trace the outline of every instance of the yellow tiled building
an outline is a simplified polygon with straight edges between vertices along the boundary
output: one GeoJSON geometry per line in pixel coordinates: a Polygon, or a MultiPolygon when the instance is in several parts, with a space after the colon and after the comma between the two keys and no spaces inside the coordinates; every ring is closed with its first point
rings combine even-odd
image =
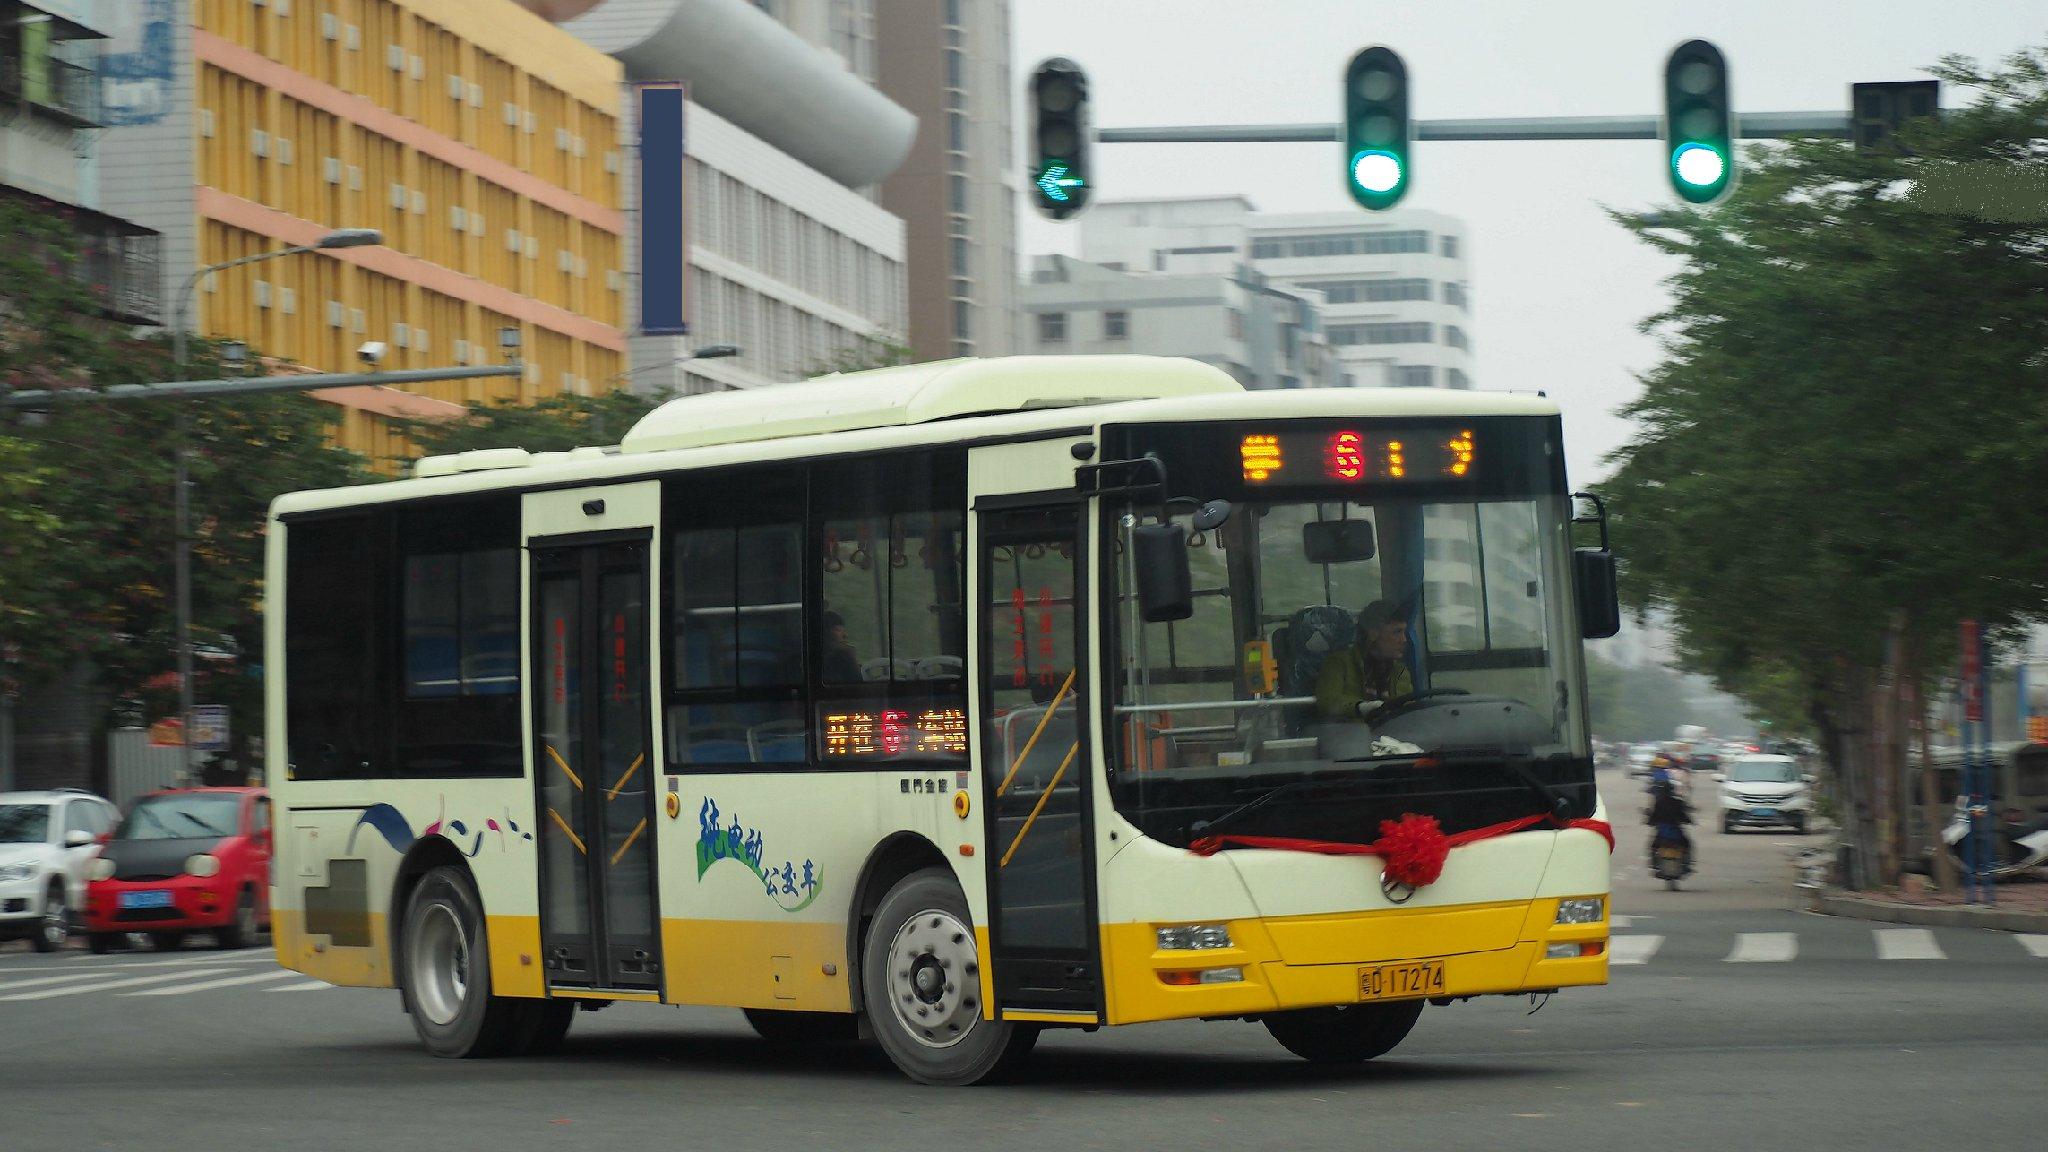
{"type": "MultiPolygon", "coordinates": [[[[409,386],[425,403],[373,388],[323,394],[345,408],[337,439],[377,460],[406,450],[386,418],[505,398],[609,391],[624,368],[625,226],[619,206],[624,164],[618,140],[619,64],[508,0],[191,0],[174,32],[190,46],[180,53],[192,152],[189,260],[174,250],[166,273],[173,286],[195,267],[316,239],[335,227],[377,228],[383,245],[288,257],[216,274],[197,293],[196,325],[206,335],[244,340],[260,353],[326,371],[351,371],[365,342],[386,343],[385,369],[502,363],[498,330],[520,328],[526,376],[409,386]]],[[[102,153],[110,195],[138,195],[155,173],[121,169],[121,156],[102,153]]]]}

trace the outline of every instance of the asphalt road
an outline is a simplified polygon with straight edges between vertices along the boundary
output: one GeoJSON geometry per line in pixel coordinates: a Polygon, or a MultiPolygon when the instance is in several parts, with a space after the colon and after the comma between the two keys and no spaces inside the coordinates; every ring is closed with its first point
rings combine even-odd
{"type": "Polygon", "coordinates": [[[395,993],[327,988],[275,967],[265,951],[115,955],[0,953],[0,1148],[284,1149],[616,1149],[1123,1148],[1473,1149],[1498,1146],[1618,1150],[2032,1146],[2048,1117],[2048,939],[1957,929],[1918,931],[1794,912],[1786,856],[1803,842],[1788,834],[1699,832],[1701,873],[1673,894],[1645,876],[1631,784],[1603,779],[1619,829],[1614,982],[1558,996],[1532,1015],[1527,1001],[1499,999],[1426,1010],[1414,1034],[1389,1057],[1357,1070],[1321,1071],[1289,1057],[1256,1024],[1191,1022],[1047,1037],[1020,1082],[993,1088],[934,1090],[903,1081],[873,1049],[790,1051],[755,1039],[736,1012],[628,1006],[580,1016],[562,1056],[486,1062],[435,1061],[416,1045],[395,993]]]}

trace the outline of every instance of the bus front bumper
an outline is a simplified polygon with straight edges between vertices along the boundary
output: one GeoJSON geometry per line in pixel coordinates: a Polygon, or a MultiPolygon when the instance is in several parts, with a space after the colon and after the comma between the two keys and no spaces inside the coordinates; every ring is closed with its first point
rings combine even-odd
{"type": "Polygon", "coordinates": [[[1558,898],[1506,904],[1221,921],[1230,930],[1230,948],[1161,951],[1154,923],[1105,925],[1103,935],[1109,1024],[1207,1017],[1235,1017],[1360,1002],[1370,969],[1440,960],[1443,984],[1427,993],[1429,999],[1452,999],[1605,984],[1608,977],[1606,902],[1597,923],[1557,924],[1558,898]],[[1502,928],[1512,931],[1512,943],[1499,947],[1502,928]]]}

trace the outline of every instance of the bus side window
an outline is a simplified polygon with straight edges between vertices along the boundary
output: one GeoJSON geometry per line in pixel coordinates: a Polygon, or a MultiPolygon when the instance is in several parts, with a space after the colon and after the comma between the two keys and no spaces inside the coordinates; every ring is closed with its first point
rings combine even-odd
{"type": "Polygon", "coordinates": [[[675,525],[666,554],[671,662],[668,670],[667,759],[670,768],[804,763],[808,758],[803,705],[803,479],[801,471],[779,468],[671,482],[668,519],[675,525]]]}
{"type": "Polygon", "coordinates": [[[384,516],[374,513],[287,521],[284,601],[287,761],[297,779],[346,779],[373,775],[380,727],[374,692],[375,629],[364,625],[375,618],[376,558],[382,555],[384,516]]]}

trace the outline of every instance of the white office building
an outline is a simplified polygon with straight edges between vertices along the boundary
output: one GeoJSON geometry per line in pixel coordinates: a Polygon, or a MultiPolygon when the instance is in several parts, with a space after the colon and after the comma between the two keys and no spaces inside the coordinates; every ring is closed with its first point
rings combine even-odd
{"type": "Polygon", "coordinates": [[[1337,368],[1317,320],[1321,301],[1315,294],[1272,284],[1242,264],[1225,272],[1135,273],[1061,256],[1036,258],[1029,281],[1019,288],[1023,350],[1039,355],[1116,353],[1187,356],[1221,368],[1248,388],[1330,387],[1338,383],[1337,368]]]}
{"type": "MultiPolygon", "coordinates": [[[[871,342],[901,343],[909,332],[903,221],[877,204],[875,190],[908,156],[918,120],[873,86],[876,46],[871,0],[519,0],[624,64],[629,92],[621,115],[621,152],[638,162],[634,81],[684,81],[690,97],[685,112],[688,337],[635,335],[629,341],[632,387],[645,395],[673,395],[770,385],[817,374],[840,352],[871,342]],[[714,344],[735,344],[741,354],[729,359],[687,360],[692,350],[714,344]]],[[[629,243],[637,245],[637,166],[626,185],[629,243]]],[[[638,316],[637,273],[628,280],[627,316],[638,316]]]]}
{"type": "Polygon", "coordinates": [[[1466,389],[1473,386],[1469,246],[1462,220],[1424,211],[1261,214],[1241,195],[1103,202],[1091,208],[1081,221],[1082,258],[1096,264],[1137,273],[1223,273],[1247,263],[1270,282],[1320,294],[1324,330],[1339,362],[1343,383],[1352,386],[1416,386],[1466,389]]]}

